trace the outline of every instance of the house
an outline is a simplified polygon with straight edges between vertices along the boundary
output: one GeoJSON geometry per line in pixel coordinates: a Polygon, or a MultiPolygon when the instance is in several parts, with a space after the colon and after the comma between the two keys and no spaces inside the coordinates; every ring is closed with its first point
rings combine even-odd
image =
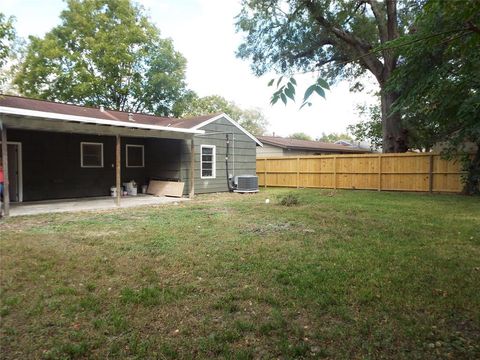
{"type": "Polygon", "coordinates": [[[109,195],[112,185],[119,189],[121,183],[133,180],[141,187],[153,179],[185,182],[184,194],[228,191],[226,168],[227,136],[229,144],[228,172],[233,175],[256,175],[256,147],[263,144],[226,114],[216,114],[187,119],[178,119],[135,113],[131,113],[45,101],[15,96],[0,95],[0,122],[2,129],[2,149],[7,149],[8,157],[1,157],[8,161],[9,197],[13,202],[105,196],[109,195]]]}
{"type": "Polygon", "coordinates": [[[257,157],[274,157],[290,156],[313,155],[340,154],[357,154],[368,153],[372,152],[368,149],[353,146],[315,141],[293,139],[271,136],[258,136],[258,139],[263,143],[263,147],[257,149],[257,157]]]}

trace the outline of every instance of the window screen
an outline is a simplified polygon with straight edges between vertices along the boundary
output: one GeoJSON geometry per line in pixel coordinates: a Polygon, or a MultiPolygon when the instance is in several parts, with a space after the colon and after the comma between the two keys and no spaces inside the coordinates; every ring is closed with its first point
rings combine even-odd
{"type": "Polygon", "coordinates": [[[144,167],[144,146],[142,145],[126,145],[126,166],[129,167],[144,167]]]}
{"type": "Polygon", "coordinates": [[[81,142],[81,167],[103,167],[103,143],[91,143],[81,142]]]}
{"type": "Polygon", "coordinates": [[[201,178],[215,178],[215,146],[209,145],[201,145],[201,178]]]}

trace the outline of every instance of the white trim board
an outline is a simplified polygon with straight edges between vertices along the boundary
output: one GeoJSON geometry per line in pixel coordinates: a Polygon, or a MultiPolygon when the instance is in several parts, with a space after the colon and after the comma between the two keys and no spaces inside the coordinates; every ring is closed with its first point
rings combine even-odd
{"type": "Polygon", "coordinates": [[[228,114],[222,113],[207,120],[199,124],[192,128],[190,129],[194,130],[198,130],[203,127],[213,122],[222,118],[224,118],[230,122],[254,141],[260,146],[263,147],[263,144],[255,137],[229,116],[227,115],[228,114]]]}
{"type": "Polygon", "coordinates": [[[144,168],[145,166],[145,149],[144,145],[134,144],[126,144],[125,147],[125,164],[126,168],[144,168]],[[143,149],[142,150],[142,164],[141,166],[137,166],[129,165],[128,162],[128,149],[134,147],[143,149]]]}
{"type": "Polygon", "coordinates": [[[200,178],[203,179],[216,179],[216,145],[202,144],[200,146],[200,178]],[[203,150],[204,148],[208,148],[212,149],[212,176],[203,176],[203,150]]]}
{"type": "Polygon", "coordinates": [[[104,166],[104,144],[99,142],[80,142],[80,164],[81,168],[103,168],[104,166]],[[96,165],[84,165],[83,149],[83,145],[96,145],[100,146],[101,152],[101,164],[100,166],[96,165]]]}
{"type": "Polygon", "coordinates": [[[204,134],[206,131],[194,129],[187,129],[172,127],[154,125],[150,125],[138,123],[113,120],[108,120],[74,115],[70,115],[48,112],[0,106],[0,113],[12,115],[27,116],[40,118],[51,121],[52,120],[59,120],[93,124],[131,128],[166,131],[193,134],[204,134]]]}

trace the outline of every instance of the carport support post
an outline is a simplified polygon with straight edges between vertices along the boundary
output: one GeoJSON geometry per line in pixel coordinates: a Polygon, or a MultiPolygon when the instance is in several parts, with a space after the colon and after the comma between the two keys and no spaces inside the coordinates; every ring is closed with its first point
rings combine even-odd
{"type": "Polygon", "coordinates": [[[9,208],[10,204],[9,183],[8,160],[7,131],[6,126],[0,120],[1,134],[2,158],[2,163],[4,175],[3,201],[4,214],[6,217],[10,215],[9,208]]]}
{"type": "Polygon", "coordinates": [[[195,164],[195,145],[193,135],[191,139],[190,159],[190,187],[189,198],[193,198],[194,196],[194,184],[195,164]]]}
{"type": "Polygon", "coordinates": [[[116,205],[120,207],[121,195],[121,152],[120,139],[120,135],[116,135],[116,188],[116,205]]]}

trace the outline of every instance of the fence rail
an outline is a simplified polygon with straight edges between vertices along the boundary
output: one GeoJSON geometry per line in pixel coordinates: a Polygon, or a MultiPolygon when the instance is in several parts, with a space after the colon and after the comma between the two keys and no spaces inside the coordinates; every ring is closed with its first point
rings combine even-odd
{"type": "Polygon", "coordinates": [[[359,189],[431,192],[461,192],[463,185],[461,179],[462,174],[460,161],[442,159],[438,153],[403,153],[398,154],[325,155],[313,156],[285,157],[273,157],[257,158],[257,175],[259,179],[259,185],[265,187],[294,187],[342,189],[359,189]]]}

